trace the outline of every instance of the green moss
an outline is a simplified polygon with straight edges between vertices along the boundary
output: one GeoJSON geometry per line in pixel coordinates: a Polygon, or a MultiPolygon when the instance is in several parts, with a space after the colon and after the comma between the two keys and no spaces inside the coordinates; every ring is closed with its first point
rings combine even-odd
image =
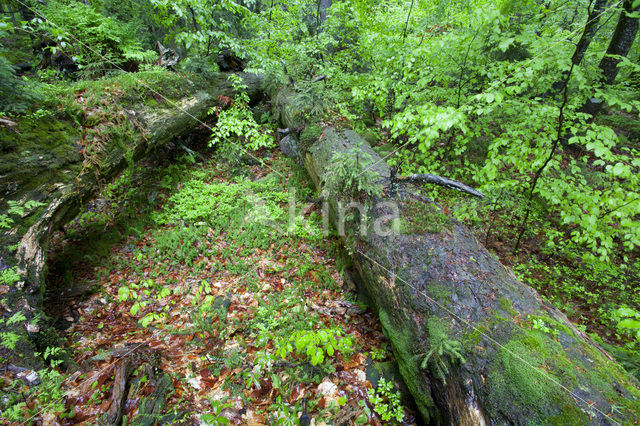
{"type": "Polygon", "coordinates": [[[319,138],[322,133],[322,127],[317,124],[308,124],[302,132],[300,136],[300,142],[302,147],[308,147],[319,138]]]}
{"type": "Polygon", "coordinates": [[[508,402],[514,405],[523,413],[532,416],[531,424],[585,424],[590,422],[589,416],[579,408],[571,393],[578,389],[601,395],[603,399],[600,403],[612,402],[625,416],[639,411],[640,391],[620,366],[605,359],[603,355],[593,347],[578,343],[572,330],[561,322],[552,319],[545,315],[531,315],[530,319],[540,319],[555,332],[550,334],[538,329],[520,328],[513,330],[513,337],[503,346],[498,349],[488,377],[489,401],[492,406],[497,407],[508,402]],[[616,382],[624,387],[629,394],[623,396],[613,387],[616,382]],[[560,342],[568,342],[566,349],[560,342]]]}
{"type": "Polygon", "coordinates": [[[514,309],[513,302],[504,296],[498,299],[498,306],[504,311],[513,317],[518,315],[518,312],[514,309]]]}
{"type": "Polygon", "coordinates": [[[633,413],[630,415],[636,417],[640,411],[640,384],[636,381],[617,363],[605,358],[599,350],[592,346],[586,346],[581,349],[588,354],[589,361],[585,359],[581,366],[582,370],[590,372],[588,376],[588,384],[591,388],[596,389],[604,395],[608,400],[613,401],[622,413],[633,413]],[[625,389],[625,394],[621,395],[619,391],[621,387],[625,389]],[[618,384],[617,389],[613,386],[614,382],[618,384]]]}
{"type": "Polygon", "coordinates": [[[451,221],[441,209],[434,205],[415,200],[410,200],[402,203],[401,210],[401,216],[400,225],[401,233],[410,234],[438,233],[446,229],[451,230],[451,221]]]}
{"type": "Polygon", "coordinates": [[[30,119],[19,120],[16,133],[7,135],[7,129],[0,133],[4,147],[5,140],[16,140],[15,144],[10,148],[8,152],[0,157],[0,174],[6,175],[7,180],[18,178],[31,177],[43,170],[56,168],[72,162],[80,161],[75,141],[79,137],[78,132],[71,122],[57,119],[56,117],[44,117],[36,120],[30,119]]]}
{"type": "Polygon", "coordinates": [[[427,294],[435,300],[441,303],[444,303],[450,300],[451,290],[450,288],[440,284],[435,283],[433,284],[427,284],[426,289],[427,294]]]}
{"type": "Polygon", "coordinates": [[[441,340],[449,338],[449,333],[450,327],[442,320],[435,316],[433,316],[428,319],[427,323],[427,327],[429,334],[429,338],[431,345],[435,344],[441,340]]]}
{"type": "Polygon", "coordinates": [[[490,401],[497,406],[509,401],[513,405],[539,412],[539,407],[543,407],[550,401],[563,397],[562,388],[546,378],[547,372],[540,367],[541,357],[545,358],[548,350],[540,340],[524,335],[509,342],[498,350],[497,357],[497,363],[489,375],[490,401]]]}
{"type": "Polygon", "coordinates": [[[591,423],[591,420],[587,414],[582,411],[574,404],[568,404],[563,407],[561,414],[550,416],[544,420],[544,424],[556,426],[580,426],[591,423]]]}
{"type": "Polygon", "coordinates": [[[419,359],[414,355],[417,351],[413,348],[416,340],[408,329],[399,329],[394,326],[386,312],[381,308],[378,313],[384,333],[391,342],[402,376],[416,403],[425,421],[438,416],[434,411],[435,404],[431,396],[430,389],[426,381],[422,380],[419,371],[419,359]]]}

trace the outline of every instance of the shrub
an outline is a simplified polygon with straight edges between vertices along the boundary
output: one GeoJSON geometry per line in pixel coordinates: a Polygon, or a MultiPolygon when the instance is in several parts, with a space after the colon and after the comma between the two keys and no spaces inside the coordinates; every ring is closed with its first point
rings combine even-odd
{"type": "Polygon", "coordinates": [[[156,52],[149,50],[144,50],[136,35],[138,29],[135,21],[131,23],[123,23],[115,19],[106,17],[91,7],[78,2],[51,1],[41,10],[47,21],[36,19],[39,29],[49,34],[59,44],[50,48],[55,53],[59,50],[76,61],[84,77],[91,78],[100,77],[113,68],[122,68],[126,70],[136,69],[138,63],[153,61],[157,56],[156,52]]]}

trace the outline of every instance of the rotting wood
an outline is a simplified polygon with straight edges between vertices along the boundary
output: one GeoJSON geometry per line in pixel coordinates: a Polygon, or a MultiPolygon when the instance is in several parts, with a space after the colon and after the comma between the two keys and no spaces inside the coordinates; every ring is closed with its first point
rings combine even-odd
{"type": "MultiPolygon", "coordinates": [[[[449,216],[437,206],[405,188],[395,191],[388,191],[383,198],[367,200],[338,195],[329,200],[330,217],[337,229],[346,229],[343,238],[379,315],[384,331],[390,341],[402,375],[426,422],[441,424],[602,424],[633,423],[640,415],[640,384],[603,350],[580,331],[557,309],[544,302],[538,293],[523,283],[476,239],[469,228],[449,216]],[[355,201],[366,204],[366,227],[357,220],[338,225],[340,207],[355,201]],[[388,226],[389,232],[374,232],[376,223],[388,223],[393,216],[400,226],[388,226]],[[416,217],[416,211],[423,211],[423,217],[416,217]],[[412,227],[401,226],[410,220],[412,227]]],[[[301,143],[302,159],[311,177],[320,190],[327,169],[337,152],[365,151],[363,169],[374,170],[378,177],[375,181],[391,186],[391,170],[363,139],[353,131],[328,127],[311,143],[301,143]]],[[[305,116],[296,110],[292,89],[284,89],[273,97],[274,111],[285,127],[304,132],[305,116]]]]}

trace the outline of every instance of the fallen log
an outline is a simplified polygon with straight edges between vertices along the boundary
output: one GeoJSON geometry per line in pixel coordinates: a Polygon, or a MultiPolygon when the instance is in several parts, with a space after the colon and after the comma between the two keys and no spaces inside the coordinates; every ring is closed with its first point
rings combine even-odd
{"type": "MultiPolygon", "coordinates": [[[[0,188],[3,192],[3,198],[0,202],[0,217],[16,219],[9,229],[0,228],[0,290],[4,318],[25,318],[21,320],[0,322],[0,332],[10,334],[16,341],[15,345],[0,345],[0,356],[9,363],[38,367],[40,362],[33,354],[36,345],[41,350],[55,341],[55,334],[42,320],[42,306],[46,275],[46,247],[52,234],[78,214],[84,205],[128,166],[177,137],[190,131],[207,117],[209,109],[217,103],[219,95],[234,96],[234,90],[226,75],[221,73],[208,81],[188,88],[192,95],[154,107],[140,105],[135,109],[125,111],[119,116],[123,122],[128,121],[135,133],[120,143],[110,140],[102,141],[102,147],[93,154],[89,166],[79,153],[78,143],[80,139],[79,129],[71,124],[58,123],[52,118],[51,129],[43,130],[42,140],[34,144],[34,148],[20,150],[25,144],[19,131],[8,130],[0,136],[2,148],[0,156],[0,188]],[[11,202],[20,207],[11,211],[11,202]],[[32,200],[39,203],[26,208],[32,200]]],[[[253,100],[262,95],[262,77],[251,74],[240,74],[248,88],[247,92],[253,100]]],[[[185,85],[194,85],[186,79],[185,85]]]]}
{"type": "MultiPolygon", "coordinates": [[[[300,144],[302,160],[315,183],[321,189],[337,153],[358,152],[362,162],[360,173],[367,169],[375,171],[374,181],[386,185],[386,195],[377,199],[330,194],[328,204],[331,220],[341,234],[374,305],[399,365],[400,371],[425,421],[438,424],[605,424],[634,423],[640,416],[640,386],[636,380],[568,320],[560,311],[544,302],[536,291],[524,284],[477,240],[467,227],[449,216],[435,204],[405,189],[390,191],[391,171],[364,139],[351,130],[324,128],[318,137],[300,144]],[[360,209],[360,220],[346,220],[345,203],[360,209]]],[[[291,101],[292,91],[286,91],[274,96],[274,110],[286,128],[304,130],[304,122],[291,101]]]]}

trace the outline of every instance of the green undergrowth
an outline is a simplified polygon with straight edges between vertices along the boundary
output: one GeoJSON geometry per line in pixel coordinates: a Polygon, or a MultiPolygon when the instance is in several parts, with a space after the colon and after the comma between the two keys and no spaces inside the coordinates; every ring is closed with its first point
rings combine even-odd
{"type": "MultiPolygon", "coordinates": [[[[171,358],[173,385],[182,389],[185,399],[168,401],[167,412],[189,412],[206,419],[220,419],[221,408],[239,405],[250,408],[270,424],[293,422],[302,409],[299,392],[331,379],[344,390],[345,383],[337,380],[346,364],[363,369],[366,356],[357,353],[365,349],[385,355],[379,341],[365,342],[341,317],[325,313],[356,296],[343,293],[336,272],[348,264],[336,238],[324,235],[318,209],[306,201],[316,195],[301,165],[264,150],[255,155],[263,160],[260,166],[227,163],[221,153],[206,153],[197,159],[186,155],[169,164],[131,168],[109,187],[55,240],[66,248],[51,257],[53,274],[60,277],[60,288],[85,282],[111,307],[96,311],[73,326],[81,329],[67,335],[72,343],[87,333],[114,334],[115,341],[137,340],[151,331],[181,348],[171,358]],[[213,404],[194,413],[190,388],[194,377],[226,377],[198,398],[209,398],[213,404]],[[264,389],[271,389],[277,397],[266,396],[264,389]],[[91,276],[77,275],[91,269],[91,276]],[[121,336],[122,327],[130,331],[121,336]]],[[[347,393],[328,402],[319,394],[307,393],[307,409],[317,421],[330,422],[341,413],[354,411],[362,422],[367,416],[404,417],[404,409],[398,402],[395,385],[387,384],[376,393],[347,393]]],[[[91,411],[105,399],[105,391],[65,416],[91,411]]],[[[79,354],[91,353],[86,344],[72,344],[79,354]]]]}
{"type": "Polygon", "coordinates": [[[184,182],[180,190],[169,198],[165,208],[153,215],[156,223],[163,225],[176,225],[181,224],[202,226],[206,225],[212,229],[224,231],[229,237],[241,243],[251,241],[254,246],[264,248],[270,244],[274,235],[293,235],[306,238],[313,242],[318,242],[322,236],[319,216],[313,213],[308,220],[297,214],[295,206],[304,205],[302,197],[309,194],[308,189],[289,192],[280,190],[288,183],[279,172],[273,172],[262,178],[253,181],[244,175],[233,178],[230,182],[213,180],[208,170],[198,170],[190,173],[189,179],[184,182]],[[295,209],[290,213],[290,203],[295,209]]]}

